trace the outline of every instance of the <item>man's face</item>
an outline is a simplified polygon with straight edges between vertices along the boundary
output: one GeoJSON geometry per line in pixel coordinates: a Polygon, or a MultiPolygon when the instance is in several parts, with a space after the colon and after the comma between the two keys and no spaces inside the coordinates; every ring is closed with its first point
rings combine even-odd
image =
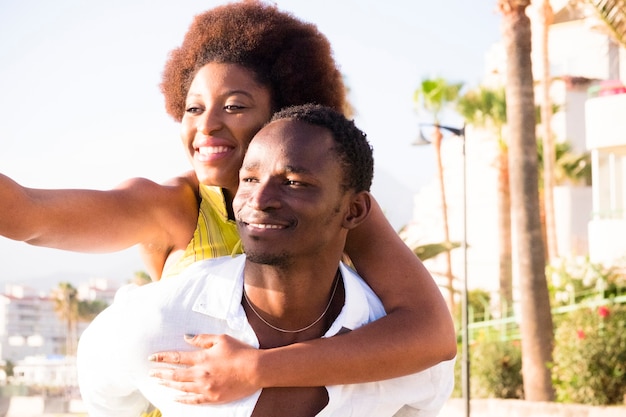
{"type": "Polygon", "coordinates": [[[350,194],[341,187],[342,171],[335,153],[332,148],[335,142],[327,129],[300,121],[287,119],[271,123],[265,127],[255,136],[248,149],[240,173],[240,185],[233,202],[233,206],[245,252],[252,262],[276,265],[288,265],[299,256],[312,257],[341,253],[344,244],[345,232],[342,221],[349,206],[350,194]]]}

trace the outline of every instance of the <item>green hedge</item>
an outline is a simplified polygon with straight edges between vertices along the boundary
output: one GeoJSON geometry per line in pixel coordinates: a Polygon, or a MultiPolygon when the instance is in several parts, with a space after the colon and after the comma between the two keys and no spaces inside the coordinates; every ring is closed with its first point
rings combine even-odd
{"type": "Polygon", "coordinates": [[[604,405],[623,404],[626,393],[626,307],[622,305],[603,305],[598,307],[577,310],[560,317],[555,334],[555,342],[553,374],[553,382],[559,402],[604,405]]]}
{"type": "MultiPolygon", "coordinates": [[[[472,344],[470,348],[471,355],[470,360],[470,392],[472,398],[486,398],[519,399],[523,398],[523,390],[521,370],[521,353],[519,341],[483,341],[472,344]]],[[[456,364],[454,397],[462,397],[461,358],[461,345],[458,349],[459,353],[456,364]]]]}

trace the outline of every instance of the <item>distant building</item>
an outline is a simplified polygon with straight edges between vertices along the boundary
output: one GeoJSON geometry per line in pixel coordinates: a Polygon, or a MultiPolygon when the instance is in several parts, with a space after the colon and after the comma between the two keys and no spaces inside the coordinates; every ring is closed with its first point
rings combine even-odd
{"type": "Polygon", "coordinates": [[[102,278],[92,278],[86,283],[78,285],[77,289],[78,293],[78,298],[82,300],[91,301],[99,300],[106,302],[109,306],[113,302],[115,295],[120,287],[117,283],[111,280],[102,278]]]}
{"type": "Polygon", "coordinates": [[[67,387],[78,386],[76,366],[76,358],[59,355],[51,356],[33,356],[27,357],[17,362],[13,370],[13,377],[11,381],[14,385],[43,386],[46,387],[67,387]]]}
{"type": "MultiPolygon", "coordinates": [[[[60,319],[55,309],[55,299],[30,287],[12,284],[7,284],[4,292],[0,293],[0,360],[16,362],[28,357],[57,357],[66,353],[66,336],[68,331],[66,322],[60,319]]],[[[78,287],[78,299],[91,301],[100,300],[110,304],[119,286],[111,281],[100,279],[92,279],[87,283],[78,287]]],[[[77,336],[81,334],[88,323],[78,322],[77,336]]]]}
{"type": "Polygon", "coordinates": [[[54,301],[49,296],[41,294],[28,287],[17,285],[7,284],[4,293],[0,293],[0,358],[14,362],[28,356],[43,355],[59,355],[64,354],[66,341],[65,337],[66,331],[65,325],[58,317],[54,309],[54,301]]]}

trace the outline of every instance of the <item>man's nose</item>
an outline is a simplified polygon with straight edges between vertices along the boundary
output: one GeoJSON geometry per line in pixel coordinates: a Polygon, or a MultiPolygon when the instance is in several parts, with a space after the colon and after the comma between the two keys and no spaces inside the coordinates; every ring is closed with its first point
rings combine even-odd
{"type": "Polygon", "coordinates": [[[269,180],[260,181],[255,187],[250,197],[250,203],[255,209],[260,210],[274,209],[281,206],[279,185],[273,181],[269,180]]]}

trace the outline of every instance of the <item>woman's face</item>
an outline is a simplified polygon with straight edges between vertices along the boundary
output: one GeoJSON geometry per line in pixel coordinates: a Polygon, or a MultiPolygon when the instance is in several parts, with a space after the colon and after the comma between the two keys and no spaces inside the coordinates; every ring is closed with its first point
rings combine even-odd
{"type": "Polygon", "coordinates": [[[270,118],[272,114],[270,91],[268,87],[258,84],[250,71],[238,65],[212,62],[202,67],[196,74],[189,88],[184,115],[181,122],[181,137],[188,156],[199,180],[202,184],[222,187],[234,193],[238,185],[238,174],[248,145],[254,135],[270,118]]]}

